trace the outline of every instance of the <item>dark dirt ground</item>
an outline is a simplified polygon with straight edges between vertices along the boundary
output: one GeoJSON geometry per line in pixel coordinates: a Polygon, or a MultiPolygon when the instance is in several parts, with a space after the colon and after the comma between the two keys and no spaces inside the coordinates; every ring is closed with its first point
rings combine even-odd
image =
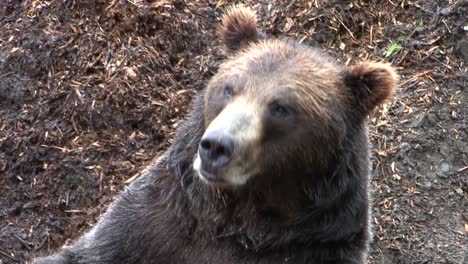
{"type": "MultiPolygon", "coordinates": [[[[214,72],[223,56],[214,32],[228,1],[62,0],[0,0],[0,263],[24,263],[33,256],[50,253],[88,229],[111,201],[113,197],[170,144],[175,129],[187,110],[191,99],[214,72]]],[[[378,110],[369,119],[373,148],[373,217],[375,235],[369,264],[400,263],[468,263],[466,243],[468,228],[468,98],[467,93],[468,31],[468,1],[413,1],[403,0],[381,1],[374,0],[334,1],[245,1],[257,11],[264,31],[272,35],[287,36],[324,49],[341,61],[351,65],[366,59],[391,61],[401,75],[400,88],[394,100],[378,110]],[[386,57],[386,53],[394,42],[403,49],[386,57]]]]}

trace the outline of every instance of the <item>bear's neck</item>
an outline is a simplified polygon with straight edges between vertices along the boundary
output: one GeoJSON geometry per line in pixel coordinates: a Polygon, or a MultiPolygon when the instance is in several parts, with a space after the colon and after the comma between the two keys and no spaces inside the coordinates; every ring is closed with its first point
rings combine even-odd
{"type": "MultiPolygon", "coordinates": [[[[291,243],[302,245],[324,241],[340,241],[350,238],[365,228],[362,223],[366,223],[367,211],[361,210],[367,202],[367,190],[366,185],[359,185],[359,177],[366,177],[363,171],[350,168],[348,164],[353,164],[353,159],[347,155],[331,162],[334,166],[332,175],[318,173],[314,175],[299,175],[279,177],[274,177],[280,179],[269,183],[252,181],[240,188],[222,188],[205,184],[194,172],[191,164],[190,159],[172,159],[164,166],[168,171],[167,175],[171,178],[173,193],[179,201],[185,201],[186,217],[191,217],[196,224],[194,229],[194,236],[202,238],[206,241],[225,239],[232,241],[245,248],[254,250],[267,249],[275,249],[291,243]],[[290,179],[307,179],[308,182],[297,180],[290,179]],[[327,228],[323,226],[326,218],[327,228]]],[[[270,177],[258,177],[266,179],[270,177]]]]}
{"type": "Polygon", "coordinates": [[[201,214],[204,214],[211,218],[209,214],[214,214],[218,218],[226,217],[230,221],[234,219],[250,218],[255,215],[258,220],[266,220],[286,222],[292,220],[297,212],[301,210],[310,200],[310,199],[302,189],[303,183],[290,181],[265,183],[252,181],[247,183],[243,186],[231,187],[225,187],[209,185],[201,180],[192,172],[192,185],[185,189],[195,207],[201,209],[201,214]]]}
{"type": "Polygon", "coordinates": [[[248,187],[228,188],[222,188],[205,184],[196,175],[192,174],[191,184],[184,186],[183,190],[187,197],[191,214],[196,218],[198,229],[205,233],[200,235],[213,238],[234,240],[244,247],[251,249],[271,248],[286,242],[286,238],[291,236],[287,234],[293,230],[287,227],[294,226],[301,216],[301,209],[305,207],[309,199],[300,189],[299,183],[295,186],[288,184],[264,186],[260,189],[255,188],[255,183],[248,187]]]}

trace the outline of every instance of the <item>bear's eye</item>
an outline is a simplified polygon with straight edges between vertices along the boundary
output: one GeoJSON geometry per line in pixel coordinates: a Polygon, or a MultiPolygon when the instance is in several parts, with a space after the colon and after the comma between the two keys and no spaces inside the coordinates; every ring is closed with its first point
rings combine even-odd
{"type": "Polygon", "coordinates": [[[232,85],[228,84],[225,84],[224,87],[224,95],[229,98],[230,97],[234,96],[233,95],[233,89],[232,85]]]}
{"type": "Polygon", "coordinates": [[[273,102],[272,104],[271,102],[269,109],[272,116],[280,118],[285,118],[291,115],[291,110],[287,107],[282,105],[277,102],[273,102]]]}

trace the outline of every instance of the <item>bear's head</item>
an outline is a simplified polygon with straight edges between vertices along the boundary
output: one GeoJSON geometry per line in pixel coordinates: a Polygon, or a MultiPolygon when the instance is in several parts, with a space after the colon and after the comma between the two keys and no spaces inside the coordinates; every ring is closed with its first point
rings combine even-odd
{"type": "Polygon", "coordinates": [[[397,76],[393,69],[384,63],[365,62],[350,68],[340,65],[335,61],[317,50],[290,40],[268,38],[257,29],[255,13],[243,6],[235,6],[226,13],[218,32],[226,50],[228,58],[221,66],[208,85],[204,95],[203,112],[204,130],[193,161],[193,167],[197,175],[207,184],[224,187],[241,187],[253,182],[282,183],[306,176],[310,178],[327,173],[336,163],[336,159],[356,142],[353,138],[356,134],[360,136],[366,134],[366,116],[377,106],[391,97],[396,86],[397,76]]]}

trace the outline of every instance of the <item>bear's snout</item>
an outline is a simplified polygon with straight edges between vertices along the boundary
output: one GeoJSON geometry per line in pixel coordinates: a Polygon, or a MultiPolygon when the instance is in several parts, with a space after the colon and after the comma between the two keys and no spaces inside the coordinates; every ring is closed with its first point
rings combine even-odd
{"type": "Polygon", "coordinates": [[[200,142],[199,147],[199,153],[204,169],[209,172],[213,173],[226,166],[233,158],[235,150],[235,144],[233,138],[229,135],[220,131],[213,131],[203,136],[200,142]]]}
{"type": "Polygon", "coordinates": [[[261,122],[259,106],[255,103],[247,100],[243,97],[239,97],[228,104],[224,108],[209,124],[200,140],[198,147],[198,151],[194,158],[193,167],[199,177],[206,183],[220,186],[237,185],[244,185],[250,177],[251,178],[256,171],[253,163],[257,159],[257,155],[261,130],[261,122]]]}

